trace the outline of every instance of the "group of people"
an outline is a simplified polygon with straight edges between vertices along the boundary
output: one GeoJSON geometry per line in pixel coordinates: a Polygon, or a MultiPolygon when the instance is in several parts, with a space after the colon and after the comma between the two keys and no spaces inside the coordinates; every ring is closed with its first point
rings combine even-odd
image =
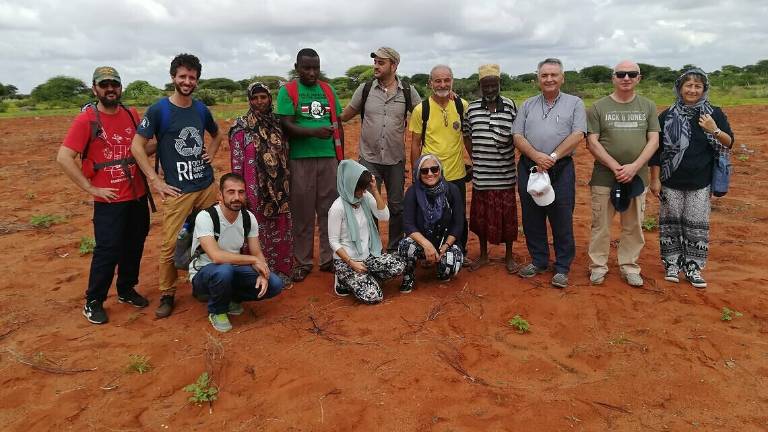
{"type": "Polygon", "coordinates": [[[474,272],[489,263],[488,244],[505,244],[505,267],[511,273],[527,279],[552,270],[551,285],[565,289],[575,254],[573,223],[576,178],[573,156],[583,138],[595,160],[591,180],[592,231],[589,246],[591,284],[603,284],[608,270],[611,224],[616,212],[620,212],[621,232],[617,248],[620,276],[631,286],[643,286],[638,259],[644,244],[642,228],[647,190],[660,199],[660,245],[666,280],[678,283],[681,271],[695,288],[707,287],[701,272],[706,264],[709,239],[710,184],[715,159],[733,145],[733,134],[723,111],[709,103],[707,74],[697,68],[684,72],[675,83],[676,103],[657,117],[655,103],[635,93],[641,77],[637,63],[623,60],[613,68],[613,92],[586,110],[582,99],[560,91],[565,79],[562,61],[550,57],[537,64],[539,92],[519,106],[500,94],[501,70],[495,63],[479,66],[480,99],[468,103],[452,91],[453,73],[448,65],[433,66],[429,80],[431,95],[423,101],[415,88],[396,76],[401,55],[392,48],[382,47],[372,53],[374,80],[360,84],[344,110],[333,87],[320,80],[320,58],[313,49],[300,49],[294,65],[298,78],[280,87],[274,106],[271,89],[258,81],[247,86],[249,110],[230,127],[231,172],[221,176],[217,190],[211,164],[223,136],[206,106],[191,97],[203,68],[195,55],[181,54],[172,60],[170,71],[175,93],[148,108],[143,118],[120,103],[122,84],[116,69],[102,66],[94,71],[92,89],[97,100],[76,117],[56,159],[72,181],[94,197],[94,229],[96,242],[83,313],[92,324],[109,321],[103,306],[117,266],[118,301],[145,308],[150,302],[135,291],[153,197],[163,201],[159,281],[161,296],[155,315],[161,319],[173,313],[177,272],[173,257],[180,230],[192,228],[191,260],[188,271],[194,296],[207,302],[209,321],[218,332],[232,329],[228,316],[243,313],[242,302],[276,297],[286,285],[303,281],[313,269],[314,229],[319,228],[319,270],[335,273],[334,291],[372,305],[383,300],[382,281],[401,276],[400,292],[412,292],[418,262],[434,267],[438,279],[451,280],[465,264],[474,272]],[[343,123],[358,115],[361,119],[358,160],[345,159],[343,123]],[[517,197],[530,264],[516,263],[511,249],[518,236],[517,197]],[[470,230],[479,238],[479,257],[467,259],[467,237],[470,230]],[[406,128],[411,134],[411,185],[406,189],[406,128]],[[550,262],[547,222],[552,233],[555,260],[550,262]],[[379,223],[388,222],[388,239],[384,243],[379,233],[379,223]],[[473,189],[468,220],[465,214],[469,182],[473,189]],[[158,162],[153,169],[148,157],[154,153],[158,162]],[[205,145],[206,130],[212,139],[205,145]]]}

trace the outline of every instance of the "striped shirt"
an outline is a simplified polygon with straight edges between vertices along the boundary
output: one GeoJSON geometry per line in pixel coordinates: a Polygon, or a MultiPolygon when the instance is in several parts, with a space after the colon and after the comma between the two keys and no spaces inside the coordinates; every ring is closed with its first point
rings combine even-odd
{"type": "Polygon", "coordinates": [[[480,190],[499,190],[513,188],[516,182],[515,153],[512,138],[512,125],[517,114],[517,108],[513,100],[500,95],[501,104],[493,114],[489,111],[485,102],[481,99],[471,102],[467,108],[463,128],[464,135],[470,137],[472,142],[473,182],[473,189],[480,190]]]}

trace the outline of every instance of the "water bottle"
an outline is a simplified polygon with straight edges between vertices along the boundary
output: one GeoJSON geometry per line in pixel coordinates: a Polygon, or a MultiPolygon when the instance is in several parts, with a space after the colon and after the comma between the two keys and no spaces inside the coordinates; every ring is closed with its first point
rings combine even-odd
{"type": "Polygon", "coordinates": [[[190,234],[189,230],[190,224],[189,222],[185,222],[179,232],[177,236],[178,241],[179,240],[183,240],[187,238],[190,234]]]}

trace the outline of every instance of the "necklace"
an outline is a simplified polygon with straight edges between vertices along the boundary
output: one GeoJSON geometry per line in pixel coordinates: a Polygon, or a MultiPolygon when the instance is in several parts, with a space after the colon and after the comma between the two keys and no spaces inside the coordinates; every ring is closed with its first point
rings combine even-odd
{"type": "Polygon", "coordinates": [[[547,119],[550,113],[555,107],[556,105],[559,101],[561,95],[559,94],[550,107],[548,103],[547,102],[547,107],[545,111],[545,98],[543,94],[542,93],[541,98],[542,119],[547,119]]]}

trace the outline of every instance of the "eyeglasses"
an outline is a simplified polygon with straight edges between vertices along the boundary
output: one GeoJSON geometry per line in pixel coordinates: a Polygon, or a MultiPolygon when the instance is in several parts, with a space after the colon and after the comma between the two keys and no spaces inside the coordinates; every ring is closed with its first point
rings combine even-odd
{"type": "Polygon", "coordinates": [[[105,80],[103,81],[102,81],[97,84],[100,88],[105,89],[112,87],[117,88],[121,87],[121,83],[118,82],[113,80],[105,80]]]}
{"type": "Polygon", "coordinates": [[[439,173],[440,169],[440,167],[436,165],[435,166],[419,168],[419,173],[422,175],[426,175],[430,173],[435,174],[439,173]]]}
{"type": "Polygon", "coordinates": [[[624,79],[627,75],[628,76],[633,79],[638,77],[641,73],[637,71],[615,71],[614,73],[616,77],[620,79],[624,79]]]}

